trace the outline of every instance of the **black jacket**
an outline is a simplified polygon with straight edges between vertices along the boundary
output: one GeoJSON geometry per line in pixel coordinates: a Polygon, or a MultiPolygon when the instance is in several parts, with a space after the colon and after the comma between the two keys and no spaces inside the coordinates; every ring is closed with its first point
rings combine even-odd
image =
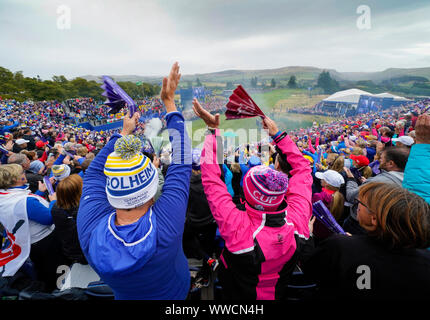
{"type": "Polygon", "coordinates": [[[32,151],[30,150],[34,150],[36,149],[35,140],[33,136],[31,135],[25,135],[24,134],[23,139],[30,141],[27,144],[27,148],[25,149],[32,151]]]}
{"type": "Polygon", "coordinates": [[[378,240],[367,235],[356,235],[352,236],[340,235],[334,235],[322,242],[302,265],[305,275],[313,279],[320,286],[318,297],[322,299],[345,299],[351,301],[359,300],[406,299],[430,300],[430,251],[418,249],[394,249],[378,240]],[[366,279],[367,275],[371,277],[366,279]]]}
{"type": "Polygon", "coordinates": [[[43,181],[43,176],[38,174],[36,174],[30,171],[25,171],[26,178],[29,185],[29,188],[33,194],[34,193],[38,190],[38,181],[43,181]]]}
{"type": "Polygon", "coordinates": [[[211,212],[203,187],[202,183],[201,174],[196,175],[192,173],[190,181],[190,188],[188,204],[187,212],[186,217],[186,222],[196,227],[205,226],[214,222],[215,221],[211,212]]]}
{"type": "Polygon", "coordinates": [[[70,210],[66,210],[59,208],[56,203],[51,210],[51,213],[57,234],[61,241],[62,247],[62,252],[65,257],[70,261],[70,265],[76,262],[83,264],[87,264],[86,259],[82,252],[78,238],[77,228],[76,223],[76,219],[78,208],[75,208],[70,210]]]}

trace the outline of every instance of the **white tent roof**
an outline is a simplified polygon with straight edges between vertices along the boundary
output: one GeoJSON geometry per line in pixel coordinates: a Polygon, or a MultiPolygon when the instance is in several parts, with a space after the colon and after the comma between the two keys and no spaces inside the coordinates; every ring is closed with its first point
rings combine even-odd
{"type": "Polygon", "coordinates": [[[374,95],[370,93],[359,89],[348,89],[350,90],[345,90],[337,92],[326,98],[322,100],[324,101],[343,102],[348,103],[358,103],[361,95],[365,95],[372,96],[374,95]]]}
{"type": "Polygon", "coordinates": [[[376,97],[389,98],[394,98],[392,99],[397,100],[412,101],[408,99],[403,97],[394,95],[386,92],[378,94],[372,95],[376,97]]]}
{"type": "Polygon", "coordinates": [[[370,93],[359,89],[350,89],[348,90],[339,91],[324,99],[322,100],[325,101],[339,102],[350,103],[358,103],[361,95],[363,95],[382,98],[393,98],[394,100],[401,101],[412,101],[408,99],[403,97],[394,95],[386,92],[385,93],[375,94],[370,93]]]}

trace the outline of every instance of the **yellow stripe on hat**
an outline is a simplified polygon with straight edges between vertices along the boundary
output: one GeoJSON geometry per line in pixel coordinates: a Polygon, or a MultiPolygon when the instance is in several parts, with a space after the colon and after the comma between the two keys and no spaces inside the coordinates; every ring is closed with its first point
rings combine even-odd
{"type": "Polygon", "coordinates": [[[116,152],[114,152],[110,154],[107,159],[113,161],[122,161],[120,162],[132,161],[134,159],[138,158],[142,158],[143,156],[143,154],[141,153],[139,153],[134,156],[130,159],[127,160],[122,158],[119,155],[118,157],[116,152]]]}
{"type": "Polygon", "coordinates": [[[107,176],[112,176],[110,177],[117,176],[128,176],[135,175],[141,172],[146,168],[142,167],[132,171],[116,172],[112,172],[105,170],[104,169],[104,174],[107,176]]]}
{"type": "Polygon", "coordinates": [[[139,173],[145,169],[146,169],[150,162],[149,158],[147,158],[144,164],[140,167],[132,171],[125,171],[129,166],[123,166],[123,167],[125,170],[123,171],[120,172],[116,171],[111,171],[108,169],[110,168],[105,166],[104,173],[105,175],[110,176],[127,176],[134,175],[138,173],[139,173]]]}
{"type": "Polygon", "coordinates": [[[143,161],[143,156],[142,156],[130,161],[116,161],[114,162],[109,159],[106,162],[105,167],[119,168],[122,167],[132,167],[137,165],[143,161]]]}

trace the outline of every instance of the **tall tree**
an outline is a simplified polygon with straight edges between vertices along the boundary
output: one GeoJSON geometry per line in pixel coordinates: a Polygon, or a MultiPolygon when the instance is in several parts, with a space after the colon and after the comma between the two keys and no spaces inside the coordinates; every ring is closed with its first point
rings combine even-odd
{"type": "Polygon", "coordinates": [[[322,71],[318,78],[317,86],[322,88],[326,94],[331,94],[339,90],[339,84],[335,79],[331,78],[330,73],[327,71],[322,71]]]}
{"type": "Polygon", "coordinates": [[[257,88],[258,84],[258,79],[257,77],[253,77],[252,79],[251,77],[251,85],[253,88],[257,88]]]}
{"type": "Polygon", "coordinates": [[[297,86],[297,84],[295,75],[291,75],[293,76],[290,76],[287,86],[290,88],[296,88],[297,86]]]}
{"type": "Polygon", "coordinates": [[[274,78],[272,78],[271,81],[271,87],[274,88],[276,87],[276,82],[274,78]]]}

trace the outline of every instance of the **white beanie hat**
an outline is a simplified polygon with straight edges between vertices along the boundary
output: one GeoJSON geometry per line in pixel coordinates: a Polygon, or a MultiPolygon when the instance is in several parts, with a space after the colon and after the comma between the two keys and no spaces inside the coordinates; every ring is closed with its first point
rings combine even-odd
{"type": "Polygon", "coordinates": [[[60,181],[66,178],[70,175],[71,170],[69,166],[64,164],[60,164],[62,165],[55,165],[52,167],[52,171],[54,178],[56,181],[60,181]]]}
{"type": "Polygon", "coordinates": [[[122,137],[115,142],[115,151],[109,155],[105,164],[104,172],[107,177],[106,190],[108,201],[114,208],[121,209],[129,209],[138,207],[149,201],[156,194],[159,179],[158,172],[155,167],[151,162],[150,159],[141,153],[142,145],[140,139],[132,135],[128,135],[122,137]]]}

